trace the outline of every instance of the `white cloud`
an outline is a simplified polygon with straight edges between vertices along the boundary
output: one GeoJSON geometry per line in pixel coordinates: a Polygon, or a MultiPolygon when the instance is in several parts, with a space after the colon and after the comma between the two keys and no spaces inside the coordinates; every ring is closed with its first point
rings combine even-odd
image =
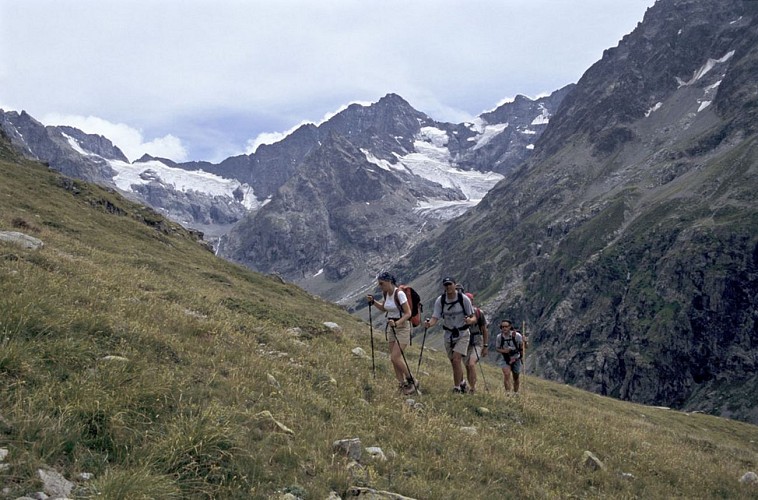
{"type": "Polygon", "coordinates": [[[170,134],[146,141],[141,131],[123,123],[113,123],[101,118],[93,116],[63,115],[59,114],[49,114],[39,118],[44,125],[68,125],[81,130],[86,133],[102,135],[112,141],[127,157],[130,161],[134,161],[146,153],[152,156],[167,158],[179,162],[188,160],[188,154],[180,139],[170,134]]]}
{"type": "Polygon", "coordinates": [[[285,132],[266,132],[258,134],[255,138],[249,139],[246,143],[245,154],[251,154],[255,152],[259,146],[266,144],[273,144],[282,140],[304,125],[311,124],[318,126],[326,122],[344,110],[349,106],[353,104],[357,104],[361,106],[369,106],[374,103],[368,102],[354,102],[354,103],[343,105],[336,111],[326,113],[321,120],[317,122],[303,121],[285,132]]]}
{"type": "Polygon", "coordinates": [[[266,144],[267,145],[273,144],[283,139],[299,127],[299,125],[287,132],[266,132],[260,134],[254,138],[248,140],[246,145],[245,154],[249,155],[255,152],[259,146],[266,144]]]}
{"type": "MultiPolygon", "coordinates": [[[[398,93],[415,108],[440,121],[466,122],[504,96],[554,90],[574,81],[611,46],[632,29],[652,0],[557,2],[553,0],[456,2],[384,0],[310,2],[306,0],[269,1],[193,0],[154,2],[147,0],[78,0],[74,2],[0,0],[0,85],[4,101],[39,118],[49,114],[106,116],[115,121],[141,126],[159,139],[140,138],[135,145],[179,159],[174,149],[183,146],[171,133],[185,141],[193,155],[218,156],[208,142],[210,138],[226,140],[240,150],[248,137],[248,150],[276,137],[271,131],[284,129],[355,100],[376,100],[390,92],[398,93]],[[210,121],[206,117],[223,114],[246,119],[210,121]],[[193,136],[185,131],[193,127],[203,132],[193,136]]],[[[126,153],[131,146],[111,136],[126,153]]],[[[126,155],[139,156],[146,151],[138,147],[126,155]]]]}

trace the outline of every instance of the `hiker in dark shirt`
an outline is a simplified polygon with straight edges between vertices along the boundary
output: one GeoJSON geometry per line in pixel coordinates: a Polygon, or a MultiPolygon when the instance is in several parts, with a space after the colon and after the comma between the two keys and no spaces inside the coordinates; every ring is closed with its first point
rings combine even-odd
{"type": "Polygon", "coordinates": [[[500,354],[497,363],[502,369],[504,379],[504,387],[506,392],[512,391],[517,394],[519,391],[519,379],[522,368],[522,362],[524,347],[523,336],[512,327],[512,321],[505,319],[500,322],[500,331],[495,341],[495,349],[500,354]]]}

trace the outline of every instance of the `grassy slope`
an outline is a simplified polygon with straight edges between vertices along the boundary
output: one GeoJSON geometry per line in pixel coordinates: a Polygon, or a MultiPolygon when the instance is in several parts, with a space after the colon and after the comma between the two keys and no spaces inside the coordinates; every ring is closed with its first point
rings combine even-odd
{"type": "MultiPolygon", "coordinates": [[[[758,468],[758,427],[702,415],[690,415],[626,403],[528,377],[521,398],[503,396],[497,368],[484,367],[490,392],[463,397],[450,394],[449,364],[441,352],[424,352],[422,410],[412,410],[396,392],[380,331],[376,333],[377,375],[372,379],[370,359],[357,359],[349,351],[358,345],[371,352],[367,325],[296,288],[217,259],[180,228],[114,194],[88,184],[66,180],[37,165],[19,161],[0,146],[0,230],[19,230],[43,240],[46,246],[35,252],[0,242],[0,446],[10,450],[0,481],[9,499],[40,489],[34,471],[45,463],[73,479],[81,472],[93,472],[95,480],[77,486],[74,497],[99,494],[104,498],[266,498],[281,490],[305,491],[307,498],[324,499],[331,489],[343,494],[351,484],[364,484],[418,498],[672,497],[748,497],[758,492],[737,482],[742,473],[758,468]],[[364,458],[364,473],[351,477],[344,459],[333,454],[332,441],[359,436],[364,446],[379,445],[390,458],[384,463],[364,458]],[[295,435],[267,431],[255,416],[267,409],[295,435]],[[594,472],[580,465],[583,450],[591,450],[605,462],[607,471],[594,472]],[[344,328],[336,335],[321,324],[333,320],[344,328]],[[476,426],[477,436],[461,434],[460,426],[476,426]],[[285,331],[296,325],[303,335],[295,339],[285,331]],[[280,389],[266,381],[269,373],[281,383],[280,389]],[[123,356],[127,361],[101,359],[108,355],[123,356]]],[[[415,372],[420,341],[406,353],[415,372]]]]}

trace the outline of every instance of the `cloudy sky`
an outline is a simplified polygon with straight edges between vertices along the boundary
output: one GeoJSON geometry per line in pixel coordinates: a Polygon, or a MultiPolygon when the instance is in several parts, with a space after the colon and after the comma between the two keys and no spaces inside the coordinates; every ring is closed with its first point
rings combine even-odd
{"type": "Polygon", "coordinates": [[[440,121],[463,122],[519,94],[536,97],[577,81],[588,67],[601,58],[604,49],[616,46],[623,36],[632,31],[654,0],[149,0],[0,0],[0,109],[24,111],[46,124],[67,124],[111,138],[132,161],[146,152],[180,161],[193,160],[219,161],[229,156],[249,152],[261,141],[272,141],[306,121],[318,123],[352,102],[371,103],[391,92],[399,94],[415,108],[440,121]]]}

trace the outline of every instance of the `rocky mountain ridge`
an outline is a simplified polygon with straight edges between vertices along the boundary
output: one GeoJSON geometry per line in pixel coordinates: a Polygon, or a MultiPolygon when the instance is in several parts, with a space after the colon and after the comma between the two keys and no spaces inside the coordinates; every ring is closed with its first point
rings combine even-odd
{"type": "Polygon", "coordinates": [[[639,402],[703,411],[758,423],[758,227],[758,138],[755,128],[758,97],[758,17],[754,2],[661,0],[648,10],[642,23],[582,76],[537,142],[534,156],[512,171],[474,208],[409,253],[399,273],[416,277],[414,283],[428,295],[438,293],[438,276],[454,274],[472,290],[493,318],[509,317],[528,324],[533,348],[528,363],[529,372],[601,393],[639,402]]]}
{"type": "Polygon", "coordinates": [[[27,158],[42,161],[52,168],[74,178],[82,179],[119,190],[130,198],[148,205],[188,227],[201,228],[212,235],[217,227],[229,226],[241,218],[254,205],[249,187],[238,182],[209,175],[203,171],[188,172],[180,168],[172,160],[153,158],[147,154],[132,164],[119,148],[108,139],[99,135],[87,134],[76,128],[67,126],[45,126],[25,112],[5,111],[0,110],[0,128],[17,150],[27,158]]]}
{"type": "MultiPolygon", "coordinates": [[[[399,96],[390,94],[369,106],[352,105],[320,126],[302,128],[280,142],[262,150],[279,158],[278,150],[309,152],[301,161],[293,159],[290,177],[282,186],[275,186],[280,172],[267,178],[277,190],[268,203],[242,220],[221,240],[219,254],[263,272],[274,273],[330,300],[349,301],[354,293],[373,285],[377,270],[389,266],[441,224],[475,206],[484,195],[502,176],[493,170],[507,171],[515,158],[531,155],[530,141],[539,136],[570,86],[544,98],[533,100],[521,96],[468,124],[440,123],[415,110],[399,96]]],[[[247,159],[253,167],[263,165],[257,152],[247,159]]],[[[252,181],[257,194],[262,184],[252,181]]],[[[243,175],[238,172],[224,171],[224,175],[243,175]]]]}
{"type": "Polygon", "coordinates": [[[0,125],[19,150],[29,158],[42,160],[53,168],[71,176],[115,187],[131,198],[143,202],[188,227],[201,230],[213,241],[223,236],[246,214],[253,212],[270,199],[283,184],[296,174],[302,161],[332,135],[341,135],[363,150],[365,156],[400,175],[413,185],[418,197],[433,200],[419,209],[432,219],[443,220],[461,213],[477,202],[500,177],[496,174],[477,176],[476,172],[494,172],[507,170],[515,160],[531,154],[530,142],[539,135],[570,85],[551,95],[534,100],[521,96],[483,115],[473,123],[455,125],[437,122],[414,109],[399,96],[391,93],[370,106],[353,104],[320,125],[305,124],[277,143],[262,146],[253,154],[229,158],[219,164],[204,162],[177,163],[169,159],[145,155],[131,164],[116,146],[102,136],[84,133],[72,127],[46,127],[24,112],[0,112],[0,125]],[[436,144],[430,160],[428,151],[417,151],[418,140],[432,142],[441,134],[445,137],[445,144],[436,144]],[[397,159],[405,157],[415,170],[399,164],[397,159]],[[423,137],[425,128],[437,137],[423,137]],[[449,166],[459,170],[451,174],[449,166]],[[466,171],[473,172],[468,176],[460,174],[466,171]],[[445,172],[439,172],[440,161],[445,172]]]}

